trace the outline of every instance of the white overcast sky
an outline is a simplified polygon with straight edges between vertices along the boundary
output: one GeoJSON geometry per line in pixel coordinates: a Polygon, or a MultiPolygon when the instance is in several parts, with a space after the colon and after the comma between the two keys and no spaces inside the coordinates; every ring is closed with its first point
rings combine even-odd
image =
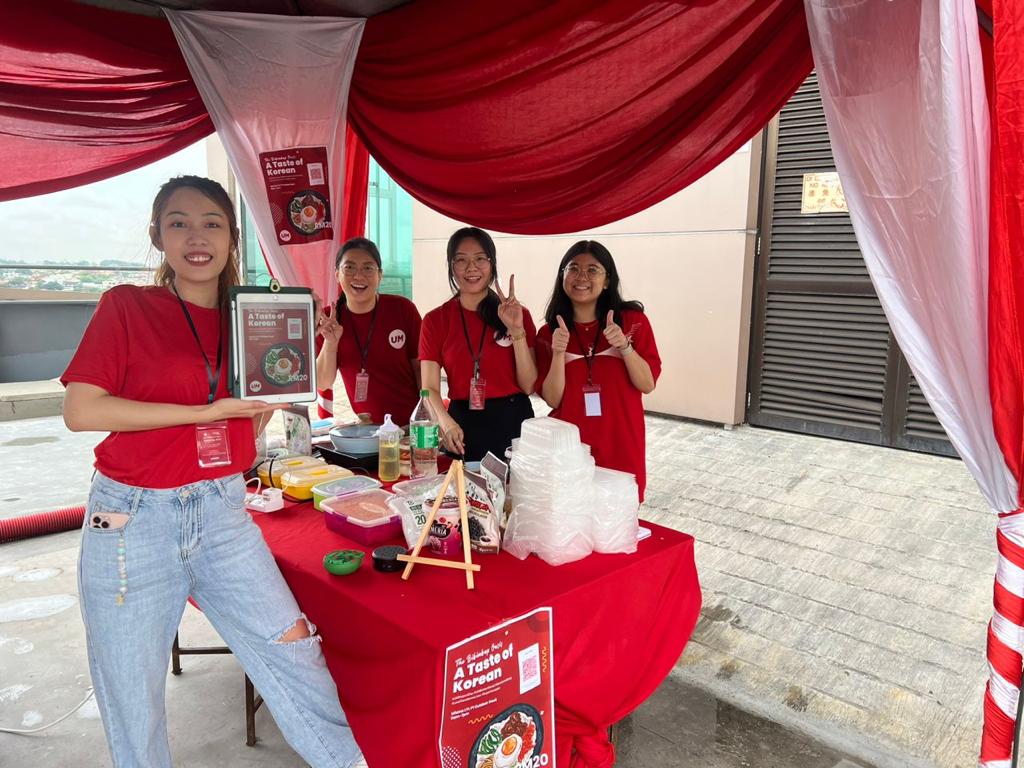
{"type": "Polygon", "coordinates": [[[36,263],[44,261],[85,261],[95,263],[107,258],[144,263],[149,253],[147,228],[153,198],[160,185],[173,175],[188,174],[207,175],[205,143],[201,141],[183,150],[147,166],[107,180],[50,194],[0,203],[0,258],[36,263]]]}

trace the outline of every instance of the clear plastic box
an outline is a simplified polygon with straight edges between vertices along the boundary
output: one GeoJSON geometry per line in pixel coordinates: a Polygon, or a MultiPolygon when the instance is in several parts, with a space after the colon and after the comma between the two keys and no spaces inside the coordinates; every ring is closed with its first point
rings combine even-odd
{"type": "Polygon", "coordinates": [[[374,545],[401,537],[402,533],[401,517],[386,503],[394,495],[381,489],[373,489],[324,500],[321,504],[327,528],[357,542],[367,545],[374,545]]]}

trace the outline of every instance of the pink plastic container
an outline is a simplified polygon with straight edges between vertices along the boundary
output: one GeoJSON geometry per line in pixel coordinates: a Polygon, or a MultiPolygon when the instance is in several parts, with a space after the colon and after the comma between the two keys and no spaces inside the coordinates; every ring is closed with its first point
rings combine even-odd
{"type": "Polygon", "coordinates": [[[393,495],[384,490],[374,489],[325,500],[321,504],[327,528],[357,542],[367,545],[373,545],[389,541],[402,536],[401,518],[388,506],[387,501],[393,495]]]}

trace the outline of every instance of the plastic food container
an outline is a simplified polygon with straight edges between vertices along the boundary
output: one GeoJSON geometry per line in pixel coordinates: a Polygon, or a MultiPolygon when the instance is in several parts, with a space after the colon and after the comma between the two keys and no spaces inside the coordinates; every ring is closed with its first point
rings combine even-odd
{"type": "Polygon", "coordinates": [[[354,475],[343,477],[316,485],[312,487],[312,495],[315,509],[321,510],[321,504],[325,499],[347,495],[353,493],[380,487],[381,483],[376,479],[363,475],[354,475]]]}
{"type": "Polygon", "coordinates": [[[287,458],[268,460],[259,466],[257,473],[260,481],[264,486],[275,487],[281,487],[281,480],[283,475],[289,472],[314,467],[327,467],[326,463],[321,459],[308,456],[296,456],[287,458]]]}
{"type": "Polygon", "coordinates": [[[374,545],[394,539],[402,536],[401,518],[388,506],[387,500],[393,495],[378,488],[322,501],[321,507],[327,528],[354,541],[367,545],[374,545]]]}
{"type": "Polygon", "coordinates": [[[440,486],[444,479],[444,473],[402,481],[395,483],[392,487],[392,491],[396,494],[404,496],[415,496],[429,492],[440,486]]]}
{"type": "Polygon", "coordinates": [[[317,485],[339,479],[352,476],[352,471],[336,466],[323,464],[319,466],[310,467],[287,472],[282,477],[280,483],[283,492],[291,498],[299,500],[308,500],[312,498],[312,488],[317,485]]]}

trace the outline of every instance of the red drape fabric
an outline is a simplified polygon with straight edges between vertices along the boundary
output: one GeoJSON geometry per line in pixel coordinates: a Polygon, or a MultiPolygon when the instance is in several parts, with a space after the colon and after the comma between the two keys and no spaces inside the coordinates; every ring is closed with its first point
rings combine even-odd
{"type": "Polygon", "coordinates": [[[557,765],[567,768],[611,768],[615,754],[607,738],[607,727],[638,707],[657,687],[679,658],[698,617],[702,601],[690,536],[652,524],[653,536],[632,555],[595,555],[555,569],[534,557],[521,562],[504,552],[496,556],[475,556],[482,568],[473,591],[466,591],[461,575],[444,568],[417,567],[409,581],[370,569],[369,557],[357,574],[340,578],[325,573],[321,561],[325,552],[346,547],[370,550],[325,529],[322,515],[306,503],[269,515],[254,517],[303,611],[320,630],[326,659],[357,741],[370,765],[441,768],[437,746],[446,646],[540,605],[553,607],[557,765]]]}
{"type": "Polygon", "coordinates": [[[0,201],[52,192],[104,179],[148,164],[208,136],[214,129],[166,21],[59,0],[45,3],[0,3],[0,168],[0,201]]]}
{"type": "MultiPolygon", "coordinates": [[[[755,134],[780,107],[810,70],[811,61],[801,0],[748,0],[676,2],[518,0],[499,4],[439,0],[412,3],[368,20],[351,92],[350,119],[375,157],[402,186],[429,205],[453,217],[504,231],[537,233],[573,231],[616,220],[658,202],[706,173],[755,134]]],[[[0,199],[39,194],[96,180],[151,162],[210,133],[211,126],[166,22],[59,0],[42,4],[5,4],[0,13],[0,160],[5,170],[0,199]]]]}
{"type": "Polygon", "coordinates": [[[507,232],[537,234],[577,231],[621,219],[673,194],[705,174],[758,132],[786,101],[811,70],[811,57],[801,0],[731,0],[727,2],[638,2],[634,0],[582,0],[467,3],[461,0],[412,3],[368,20],[350,92],[350,118],[376,159],[399,184],[429,206],[456,219],[507,232]]]}
{"type": "MultiPolygon", "coordinates": [[[[1020,106],[1024,101],[1024,83],[1018,74],[1024,69],[1024,6],[1008,0],[993,0],[992,9],[994,36],[990,109],[992,114],[991,173],[991,212],[989,274],[989,368],[994,427],[1007,464],[1020,486],[1024,464],[1024,269],[1021,269],[1020,250],[1024,235],[1024,119],[1020,106]]],[[[996,674],[1010,686],[1021,687],[1021,640],[1017,631],[1000,631],[1000,625],[1024,625],[1024,598],[1002,585],[1003,560],[1024,569],[1024,525],[1020,510],[1000,520],[997,542],[1000,553],[1000,568],[994,594],[996,616],[989,628],[989,658],[993,674],[985,695],[985,721],[981,749],[982,764],[1009,760],[1013,741],[1013,719],[997,705],[992,690],[996,674]]]]}
{"type": "MultiPolygon", "coordinates": [[[[349,122],[346,128],[346,175],[343,188],[344,204],[342,219],[342,241],[365,234],[368,200],[368,192],[369,152],[349,122]]],[[[330,418],[333,414],[333,389],[318,390],[317,410],[320,418],[330,418]]],[[[322,341],[318,336],[317,343],[318,352],[322,341]]]]}

